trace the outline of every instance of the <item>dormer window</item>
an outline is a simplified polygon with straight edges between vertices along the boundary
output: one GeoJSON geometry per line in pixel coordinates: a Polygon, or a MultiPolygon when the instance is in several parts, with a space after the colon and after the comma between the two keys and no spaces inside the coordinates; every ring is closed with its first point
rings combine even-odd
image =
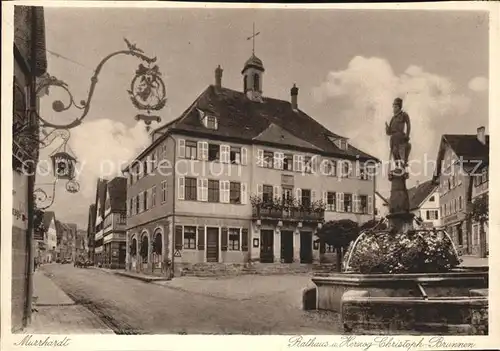
{"type": "Polygon", "coordinates": [[[341,138],[337,138],[329,137],[329,140],[336,145],[339,149],[343,150],[347,150],[348,148],[348,144],[347,139],[341,138]]]}
{"type": "Polygon", "coordinates": [[[203,112],[203,111],[198,109],[200,115],[200,119],[203,125],[208,129],[217,130],[218,128],[218,122],[216,117],[212,115],[208,115],[203,112]]]}
{"type": "Polygon", "coordinates": [[[215,116],[206,116],[206,128],[216,130],[217,128],[217,120],[215,116]]]}

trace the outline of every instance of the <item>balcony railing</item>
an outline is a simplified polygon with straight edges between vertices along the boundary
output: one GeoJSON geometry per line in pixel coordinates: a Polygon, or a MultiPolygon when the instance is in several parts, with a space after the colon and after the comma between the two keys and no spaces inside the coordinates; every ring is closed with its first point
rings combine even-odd
{"type": "Polygon", "coordinates": [[[255,207],[254,205],[252,214],[254,219],[270,219],[285,220],[308,221],[324,221],[324,210],[315,210],[317,211],[292,208],[288,209],[286,208],[280,209],[260,207],[255,207]]]}

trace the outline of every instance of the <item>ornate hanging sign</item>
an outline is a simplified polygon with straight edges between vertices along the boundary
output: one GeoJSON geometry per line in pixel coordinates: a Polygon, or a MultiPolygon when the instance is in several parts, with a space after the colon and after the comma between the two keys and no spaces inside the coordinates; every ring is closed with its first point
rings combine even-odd
{"type": "Polygon", "coordinates": [[[146,130],[149,131],[151,123],[154,121],[159,123],[162,119],[156,115],[151,115],[151,111],[158,111],[165,107],[167,101],[165,84],[161,78],[161,74],[157,65],[151,67],[147,67],[142,64],[140,64],[135,76],[132,80],[130,89],[128,92],[132,102],[136,108],[147,112],[147,114],[139,114],[135,117],[138,121],[142,120],[146,125],[146,130]]]}
{"type": "Polygon", "coordinates": [[[166,104],[166,89],[157,65],[150,67],[146,67],[141,63],[136,71],[136,75],[132,80],[130,89],[128,92],[132,102],[137,109],[144,110],[148,112],[161,110],[166,104]]]}

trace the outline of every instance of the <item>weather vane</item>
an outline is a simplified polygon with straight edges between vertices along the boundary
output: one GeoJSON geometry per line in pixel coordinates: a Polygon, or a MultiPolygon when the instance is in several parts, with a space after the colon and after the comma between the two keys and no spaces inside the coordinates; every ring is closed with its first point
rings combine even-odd
{"type": "Polygon", "coordinates": [[[251,40],[252,38],[252,54],[256,53],[255,52],[255,37],[261,33],[259,32],[255,33],[255,23],[253,23],[253,32],[252,36],[248,37],[247,40],[251,40]]]}

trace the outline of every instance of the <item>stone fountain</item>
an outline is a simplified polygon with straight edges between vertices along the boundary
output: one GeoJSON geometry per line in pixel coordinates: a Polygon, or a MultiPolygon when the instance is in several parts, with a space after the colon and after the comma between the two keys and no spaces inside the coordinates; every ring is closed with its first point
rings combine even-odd
{"type": "Polygon", "coordinates": [[[311,279],[316,286],[316,309],[340,312],[343,326],[346,332],[369,334],[403,333],[408,334],[487,334],[488,326],[488,271],[469,270],[457,268],[460,260],[452,240],[446,231],[438,229],[421,229],[416,225],[414,216],[410,211],[408,192],[406,182],[409,177],[407,167],[411,146],[409,139],[411,126],[408,114],[402,111],[402,100],[398,98],[393,102],[394,115],[386,128],[386,133],[390,138],[390,148],[392,160],[389,167],[388,177],[391,184],[391,193],[389,203],[389,215],[384,219],[388,224],[388,230],[381,230],[376,227],[360,234],[347,250],[341,273],[317,274],[311,279]]]}

